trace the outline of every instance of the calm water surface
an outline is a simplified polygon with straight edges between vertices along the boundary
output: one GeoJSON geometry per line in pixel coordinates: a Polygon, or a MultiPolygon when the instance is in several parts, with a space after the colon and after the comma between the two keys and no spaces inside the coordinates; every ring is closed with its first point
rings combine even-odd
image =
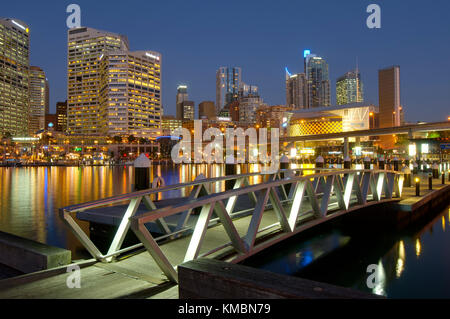
{"type": "Polygon", "coordinates": [[[385,233],[381,224],[379,233],[363,234],[355,234],[347,229],[342,229],[338,227],[316,234],[300,238],[261,254],[245,262],[246,265],[279,273],[356,289],[385,296],[389,298],[450,298],[450,206],[441,211],[433,212],[424,219],[399,231],[385,233]],[[378,281],[373,288],[369,288],[367,284],[368,276],[374,272],[367,273],[367,267],[372,264],[378,265],[378,281]]]}
{"type": "MultiPolygon", "coordinates": [[[[99,166],[97,167],[36,167],[10,168],[0,167],[0,231],[11,233],[43,243],[72,250],[74,258],[85,257],[82,247],[76,239],[63,223],[58,214],[58,209],[67,206],[130,192],[134,178],[133,166],[99,166]]],[[[165,165],[154,165],[151,170],[151,181],[155,175],[163,176],[167,185],[190,181],[200,174],[210,177],[222,176],[222,165],[183,165],[179,166],[165,165]]],[[[80,223],[84,231],[89,232],[88,225],[85,221],[80,223]]],[[[167,193],[165,197],[184,195],[179,192],[167,193]]]]}

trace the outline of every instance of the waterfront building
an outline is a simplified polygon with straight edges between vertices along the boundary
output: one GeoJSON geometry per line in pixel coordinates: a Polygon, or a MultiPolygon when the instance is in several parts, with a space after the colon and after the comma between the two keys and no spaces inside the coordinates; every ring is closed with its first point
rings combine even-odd
{"type": "Polygon", "coordinates": [[[216,112],[215,105],[213,101],[204,101],[199,104],[199,108],[198,113],[199,111],[198,117],[199,119],[206,118],[212,120],[214,120],[216,117],[216,112]]]}
{"type": "Polygon", "coordinates": [[[7,133],[13,136],[27,136],[30,106],[29,77],[29,71],[30,65],[29,61],[30,49],[30,43],[29,28],[24,22],[17,19],[4,18],[0,18],[0,137],[7,133]]]}
{"type": "Polygon", "coordinates": [[[105,119],[105,125],[101,129],[102,134],[110,136],[117,135],[131,135],[150,138],[155,138],[161,134],[161,55],[153,51],[138,51],[132,52],[123,50],[107,51],[101,58],[100,65],[99,105],[105,119]]]}
{"type": "Polygon", "coordinates": [[[348,72],[341,77],[337,79],[336,86],[336,101],[337,105],[342,105],[354,103],[359,103],[364,101],[363,94],[363,85],[361,81],[360,71],[356,70],[348,72]]]}
{"type": "Polygon", "coordinates": [[[374,119],[375,115],[378,111],[376,107],[372,105],[367,105],[363,103],[356,103],[354,104],[328,107],[316,108],[313,110],[293,110],[289,118],[289,136],[297,136],[336,133],[360,130],[367,130],[373,127],[374,119]]]}
{"type": "Polygon", "coordinates": [[[29,79],[30,100],[29,123],[29,134],[32,135],[41,130],[45,129],[45,116],[49,111],[49,87],[45,72],[41,68],[37,66],[30,66],[29,79]]]}
{"type": "Polygon", "coordinates": [[[328,69],[328,65],[324,59],[313,54],[309,54],[305,56],[306,74],[308,90],[308,108],[313,108],[327,106],[331,106],[330,91],[329,74],[328,69]]]}
{"type": "Polygon", "coordinates": [[[190,121],[194,120],[195,114],[195,103],[192,101],[184,101],[177,104],[177,119],[179,120],[186,121],[190,121]]]}
{"type": "Polygon", "coordinates": [[[306,74],[302,73],[292,75],[286,68],[286,105],[295,109],[303,109],[307,108],[308,103],[307,94],[307,87],[306,74]]]}
{"type": "MultiPolygon", "coordinates": [[[[399,126],[401,125],[401,121],[403,109],[401,109],[400,92],[400,66],[393,66],[388,68],[380,70],[378,75],[379,85],[379,124],[381,128],[399,126]]],[[[395,137],[391,136],[380,136],[381,148],[390,149],[395,146],[395,137]]]]}
{"type": "Polygon", "coordinates": [[[242,72],[241,68],[237,67],[220,67],[216,73],[216,112],[217,114],[228,104],[238,99],[239,90],[241,86],[241,82],[242,72]]]}
{"type": "Polygon", "coordinates": [[[67,100],[64,102],[57,102],[56,105],[56,113],[57,119],[56,130],[60,132],[66,132],[67,130],[67,100]]]}
{"type": "MultiPolygon", "coordinates": [[[[68,29],[68,51],[67,78],[68,84],[67,93],[68,99],[67,122],[68,132],[71,134],[103,134],[107,125],[106,110],[101,108],[99,97],[101,77],[100,66],[102,59],[108,51],[123,50],[128,51],[129,47],[128,40],[125,36],[86,27],[68,29]]],[[[119,87],[126,83],[115,83],[119,87]]]]}

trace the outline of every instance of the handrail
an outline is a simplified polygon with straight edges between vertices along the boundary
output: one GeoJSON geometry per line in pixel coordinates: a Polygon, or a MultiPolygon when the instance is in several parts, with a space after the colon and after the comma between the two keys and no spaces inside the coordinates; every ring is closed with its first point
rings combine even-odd
{"type": "MultiPolygon", "coordinates": [[[[348,209],[350,202],[350,194],[347,188],[351,179],[351,186],[356,179],[360,185],[358,176],[363,177],[361,186],[365,196],[358,195],[359,201],[365,201],[370,184],[371,189],[377,189],[375,197],[379,199],[383,190],[387,196],[392,196],[394,185],[394,180],[392,176],[403,176],[401,173],[384,170],[379,171],[365,170],[344,170],[313,168],[298,168],[281,170],[273,174],[251,173],[205,179],[201,174],[194,182],[182,183],[120,195],[76,205],[60,208],[60,215],[64,222],[72,231],[85,248],[99,261],[108,262],[112,261],[115,256],[147,244],[140,238],[142,243],[125,248],[121,248],[124,239],[130,227],[136,232],[137,227],[142,232],[141,226],[150,221],[154,221],[162,231],[163,235],[155,239],[148,233],[154,243],[170,238],[177,238],[184,232],[196,228],[198,223],[193,227],[186,227],[188,221],[194,208],[207,206],[212,202],[221,202],[228,219],[232,219],[245,213],[254,213],[258,206],[259,199],[255,194],[265,189],[278,189],[281,197],[273,201],[279,194],[270,194],[271,201],[261,208],[280,210],[280,205],[285,205],[295,201],[294,197],[295,189],[299,183],[307,182],[307,198],[318,197],[330,197],[333,187],[337,190],[344,186],[342,193],[347,194],[339,202],[340,208],[348,209]],[[71,214],[92,208],[114,204],[122,201],[129,201],[128,205],[107,254],[102,254],[90,239],[76,223],[71,214]],[[182,203],[158,208],[148,196],[182,188],[192,188],[187,199],[182,203]],[[234,188],[225,192],[211,193],[208,186],[215,183],[234,179],[234,188]],[[246,193],[255,207],[234,212],[237,197],[246,193]],[[179,214],[178,223],[174,229],[170,229],[163,218],[174,214],[179,214]],[[256,176],[267,177],[268,181],[251,186],[249,178],[256,176]],[[149,211],[137,217],[135,215],[142,201],[149,211]],[[319,171],[319,173],[299,177],[295,174],[304,171],[319,171]],[[317,193],[318,188],[328,186],[326,193],[317,193]],[[339,178],[332,177],[332,185],[328,180],[330,176],[339,176],[339,178]],[[391,177],[379,179],[378,175],[391,177]],[[368,179],[365,177],[368,173],[372,177],[368,179]],[[341,179],[341,175],[348,176],[341,179]],[[287,184],[291,184],[290,190],[287,184]],[[222,201],[226,201],[225,207],[222,201]]],[[[223,223],[223,217],[209,219],[205,227],[209,227],[213,221],[219,221],[223,223]]],[[[314,208],[316,216],[321,214],[317,204],[314,208]]],[[[401,195],[401,186],[396,188],[395,192],[401,195]]]]}
{"type": "Polygon", "coordinates": [[[231,247],[237,257],[231,261],[241,260],[278,241],[302,230],[306,223],[312,221],[302,217],[311,217],[314,225],[328,220],[332,217],[347,212],[351,208],[366,205],[369,198],[369,188],[371,192],[371,200],[377,202],[395,197],[401,197],[404,177],[402,173],[393,171],[353,170],[341,170],[331,172],[315,174],[308,176],[274,180],[259,184],[242,187],[220,193],[207,195],[197,199],[163,208],[137,216],[131,217],[131,228],[169,280],[178,282],[176,267],[170,262],[146,227],[146,223],[154,221],[186,211],[201,207],[201,211],[195,226],[185,255],[184,262],[217,252],[227,247],[231,247]],[[258,193],[246,236],[240,237],[234,224],[235,219],[230,217],[234,209],[234,204],[238,196],[258,193]],[[207,231],[210,225],[211,215],[215,212],[225,230],[230,242],[220,246],[200,255],[200,251],[207,231]],[[260,230],[259,228],[263,212],[267,209],[267,205],[270,200],[278,222],[260,230]],[[272,230],[272,234],[279,233],[281,237],[275,240],[273,236],[256,245],[257,236],[266,230],[272,230]],[[283,204],[281,200],[283,193],[291,203],[283,204]],[[283,191],[287,185],[290,185],[289,196],[283,191]],[[306,198],[310,206],[303,208],[303,203],[306,198]],[[356,203],[352,203],[352,195],[356,197],[356,203]],[[330,203],[333,195],[336,202],[330,203]],[[337,206],[339,211],[335,212],[337,206]]]}

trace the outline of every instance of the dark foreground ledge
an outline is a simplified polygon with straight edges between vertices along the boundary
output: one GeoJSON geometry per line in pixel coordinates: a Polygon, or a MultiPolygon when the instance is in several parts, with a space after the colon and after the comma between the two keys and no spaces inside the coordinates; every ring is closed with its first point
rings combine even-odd
{"type": "Polygon", "coordinates": [[[233,264],[211,259],[197,259],[178,266],[179,288],[179,298],[182,299],[331,299],[377,299],[382,297],[350,289],[284,275],[274,273],[245,266],[233,264]]]}

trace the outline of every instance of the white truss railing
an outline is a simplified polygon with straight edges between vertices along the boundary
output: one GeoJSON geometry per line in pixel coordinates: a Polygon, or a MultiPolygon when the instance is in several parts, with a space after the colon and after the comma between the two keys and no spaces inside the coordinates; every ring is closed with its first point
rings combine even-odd
{"type": "MultiPolygon", "coordinates": [[[[148,211],[156,211],[157,207],[152,199],[152,195],[156,197],[169,192],[177,190],[185,190],[188,195],[186,199],[190,201],[195,200],[205,195],[217,192],[221,189],[220,184],[226,181],[235,181],[234,188],[250,185],[253,179],[263,182],[270,179],[284,177],[285,174],[290,176],[303,175],[303,171],[330,171],[331,169],[300,169],[282,170],[275,174],[250,173],[216,178],[211,178],[207,179],[202,175],[197,176],[196,181],[166,186],[164,180],[158,176],[152,181],[152,188],[127,194],[115,196],[103,199],[66,207],[59,209],[60,216],[64,222],[91,255],[99,261],[108,262],[113,261],[115,256],[143,246],[141,243],[128,247],[122,249],[121,246],[130,227],[130,217],[135,215],[140,204],[143,203],[148,211]],[[107,206],[122,204],[128,202],[127,207],[107,253],[103,255],[85,232],[81,228],[72,216],[75,213],[107,206]]],[[[155,239],[159,241],[181,236],[191,229],[187,225],[193,209],[188,209],[180,214],[177,225],[174,229],[170,229],[163,218],[154,220],[163,235],[155,239]]],[[[230,201],[227,207],[230,211],[234,207],[235,201],[230,201]]],[[[235,216],[248,212],[247,211],[235,212],[235,216]]],[[[254,196],[250,195],[252,200],[257,200],[254,196]]]]}
{"type": "MultiPolygon", "coordinates": [[[[180,204],[162,208],[137,216],[130,217],[132,229],[163,272],[171,281],[178,282],[176,266],[171,263],[145,225],[150,222],[161,220],[169,216],[191,212],[194,208],[202,208],[197,220],[184,257],[184,262],[209,255],[225,249],[231,250],[234,255],[229,261],[237,262],[305,229],[313,226],[352,210],[366,206],[371,202],[378,202],[390,200],[394,197],[401,197],[404,177],[401,173],[390,171],[352,170],[343,170],[321,173],[303,177],[295,176],[281,179],[279,173],[270,176],[267,182],[255,185],[245,186],[246,176],[235,177],[235,186],[233,190],[210,195],[205,188],[206,196],[190,199],[180,204]],[[200,255],[200,251],[207,231],[212,226],[212,216],[213,212],[217,215],[220,222],[224,228],[230,242],[200,255]],[[253,203],[250,222],[246,234],[240,237],[234,224],[236,215],[242,215],[234,211],[237,198],[243,195],[249,196],[253,203]],[[260,227],[263,211],[271,209],[275,212],[278,222],[262,229],[260,227]],[[272,235],[278,232],[278,236],[265,238],[257,235],[272,228],[272,235]]],[[[197,187],[203,188],[202,184],[197,187]]]]}

